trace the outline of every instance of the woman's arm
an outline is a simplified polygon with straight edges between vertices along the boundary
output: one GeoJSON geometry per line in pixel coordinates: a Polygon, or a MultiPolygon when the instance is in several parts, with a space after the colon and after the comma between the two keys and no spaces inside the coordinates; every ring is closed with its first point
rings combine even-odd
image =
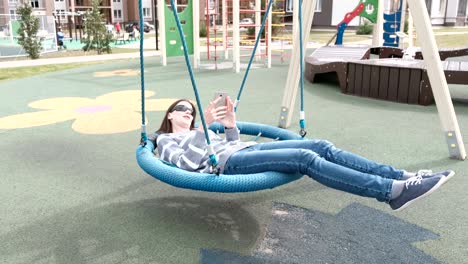
{"type": "Polygon", "coordinates": [[[226,113],[223,118],[219,120],[220,123],[224,125],[225,129],[226,140],[229,141],[235,141],[240,139],[239,132],[236,125],[236,116],[234,110],[234,106],[229,96],[226,99],[226,113]]]}

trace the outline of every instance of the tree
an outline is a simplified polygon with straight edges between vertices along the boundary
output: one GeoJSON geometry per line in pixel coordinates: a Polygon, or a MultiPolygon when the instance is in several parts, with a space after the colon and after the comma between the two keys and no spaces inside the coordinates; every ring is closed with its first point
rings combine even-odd
{"type": "Polygon", "coordinates": [[[29,1],[23,0],[22,4],[17,8],[17,12],[21,18],[18,30],[18,42],[23,48],[31,59],[38,59],[42,48],[40,39],[37,35],[40,25],[39,18],[33,15],[32,12],[33,11],[29,1]]]}
{"type": "Polygon", "coordinates": [[[105,26],[105,21],[99,9],[100,4],[101,0],[93,0],[92,5],[92,10],[85,13],[84,18],[84,31],[86,35],[84,40],[85,46],[83,47],[83,51],[96,50],[99,55],[103,52],[110,53],[112,52],[110,45],[112,38],[112,34],[108,33],[105,26]]]}

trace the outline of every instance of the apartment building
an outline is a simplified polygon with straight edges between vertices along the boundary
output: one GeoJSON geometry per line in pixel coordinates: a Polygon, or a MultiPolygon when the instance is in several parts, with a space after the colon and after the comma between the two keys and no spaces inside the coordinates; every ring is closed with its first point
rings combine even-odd
{"type": "MultiPolygon", "coordinates": [[[[0,26],[7,24],[11,20],[17,20],[17,14],[16,9],[18,5],[23,1],[20,0],[0,0],[0,26]]],[[[53,10],[53,2],[45,0],[28,0],[28,1],[34,9],[35,14],[40,15],[52,15],[51,11],[48,12],[48,10],[53,10]]]]}
{"type": "MultiPolygon", "coordinates": [[[[36,14],[41,15],[52,15],[52,11],[54,10],[54,2],[49,0],[30,0],[26,1],[29,2],[33,8],[36,14]]],[[[16,14],[16,9],[19,4],[21,4],[22,0],[0,0],[0,14],[5,15],[10,15],[15,18],[16,14]]]]}
{"type": "MultiPolygon", "coordinates": [[[[79,27],[82,23],[80,15],[91,8],[92,0],[28,0],[36,13],[41,15],[56,16],[60,24],[65,24],[70,23],[75,24],[79,27]]],[[[467,16],[468,12],[467,0],[425,0],[430,17],[433,25],[453,25],[462,26],[468,24],[467,16]]],[[[350,1],[316,0],[317,4],[314,17],[313,26],[333,26],[343,19],[346,13],[354,9],[359,2],[358,0],[350,1]]],[[[139,21],[138,0],[102,0],[100,8],[107,23],[113,23],[119,22],[122,23],[139,21]]],[[[0,16],[0,25],[5,24],[5,19],[16,19],[16,8],[21,0],[0,0],[0,16]]],[[[150,22],[154,21],[155,9],[157,0],[142,0],[142,4],[144,20],[150,22]]],[[[212,9],[221,6],[222,0],[208,0],[208,6],[212,9]]],[[[200,0],[200,18],[204,20],[206,0],[200,0]]],[[[283,0],[285,5],[285,10],[287,14],[292,12],[292,0],[283,0]]],[[[177,0],[181,4],[186,4],[188,0],[177,0]]],[[[393,2],[399,0],[385,0],[386,3],[393,2]]],[[[350,24],[360,24],[356,20],[350,24]]]]}

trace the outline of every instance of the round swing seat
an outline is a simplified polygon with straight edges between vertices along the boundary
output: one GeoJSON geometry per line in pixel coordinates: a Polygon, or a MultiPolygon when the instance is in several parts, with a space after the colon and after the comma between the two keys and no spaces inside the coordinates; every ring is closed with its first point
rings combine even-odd
{"type": "MultiPolygon", "coordinates": [[[[304,176],[299,174],[289,174],[271,171],[267,172],[252,174],[235,174],[231,175],[223,174],[219,175],[186,171],[178,168],[173,165],[158,159],[153,153],[155,147],[149,139],[146,145],[137,147],[136,156],[139,165],[146,173],[163,182],[176,187],[188,189],[212,192],[232,193],[237,192],[248,192],[274,188],[281,185],[294,181],[304,176]]],[[[252,135],[256,136],[260,134],[263,137],[280,140],[292,140],[303,139],[299,135],[284,129],[266,125],[243,122],[236,122],[241,134],[252,135]]],[[[214,124],[209,128],[213,131],[223,133],[225,128],[218,124],[214,124]]]]}

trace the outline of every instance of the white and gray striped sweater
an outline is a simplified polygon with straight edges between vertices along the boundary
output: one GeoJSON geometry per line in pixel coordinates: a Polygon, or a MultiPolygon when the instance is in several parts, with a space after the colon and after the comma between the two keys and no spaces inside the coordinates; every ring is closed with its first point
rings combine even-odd
{"type": "MultiPolygon", "coordinates": [[[[157,147],[160,158],[161,159],[174,165],[183,170],[200,172],[205,173],[211,173],[212,169],[209,163],[209,156],[207,152],[205,136],[204,133],[197,130],[193,130],[188,132],[160,134],[157,138],[157,147]]],[[[255,144],[255,142],[243,142],[239,140],[239,132],[236,128],[231,129],[225,129],[225,140],[209,129],[209,135],[211,144],[218,159],[220,172],[223,173],[225,164],[229,157],[235,152],[255,144]]]]}

